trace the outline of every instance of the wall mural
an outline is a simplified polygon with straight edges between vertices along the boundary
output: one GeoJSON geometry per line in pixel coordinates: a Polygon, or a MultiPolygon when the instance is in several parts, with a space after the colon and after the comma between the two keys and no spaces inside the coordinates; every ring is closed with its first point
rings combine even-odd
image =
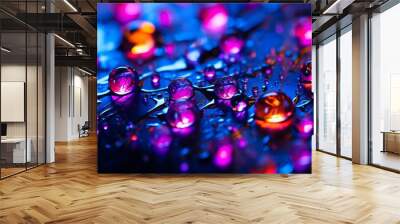
{"type": "Polygon", "coordinates": [[[98,3],[98,103],[98,171],[102,173],[119,172],[146,173],[311,173],[311,137],[313,133],[313,94],[311,88],[311,50],[312,36],[311,9],[309,4],[276,4],[254,3],[238,4],[206,3],[200,4],[178,3],[174,4],[150,3],[98,3]]]}

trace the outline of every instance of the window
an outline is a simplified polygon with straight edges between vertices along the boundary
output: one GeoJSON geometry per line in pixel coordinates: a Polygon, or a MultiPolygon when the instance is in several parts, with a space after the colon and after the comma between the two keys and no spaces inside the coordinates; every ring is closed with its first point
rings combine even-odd
{"type": "Polygon", "coordinates": [[[345,157],[352,158],[352,36],[351,25],[349,27],[343,30],[340,39],[340,104],[340,154],[345,157]]]}
{"type": "MultiPolygon", "coordinates": [[[[45,163],[45,70],[44,68],[46,55],[45,52],[45,34],[2,12],[1,11],[0,16],[1,18],[11,22],[0,24],[0,45],[1,49],[0,66],[0,95],[1,129],[0,160],[0,178],[4,178],[11,175],[18,173],[45,163]]],[[[26,2],[28,1],[9,1],[3,3],[11,9],[18,9],[21,17],[26,13],[41,13],[41,7],[46,2],[42,1],[26,2]]]]}
{"type": "Polygon", "coordinates": [[[370,113],[371,119],[370,129],[372,145],[371,158],[373,164],[393,169],[400,170],[400,105],[398,97],[400,94],[400,64],[398,59],[398,55],[400,51],[399,38],[400,40],[400,33],[396,28],[400,19],[400,5],[397,5],[379,14],[375,14],[371,19],[371,85],[370,113]]]}
{"type": "Polygon", "coordinates": [[[319,46],[318,51],[318,91],[317,95],[318,101],[318,149],[324,151],[332,153],[336,153],[336,134],[337,130],[336,119],[336,103],[337,97],[336,83],[337,79],[336,62],[336,36],[333,36],[319,46]]]}
{"type": "MultiPolygon", "coordinates": [[[[315,45],[313,45],[312,48],[312,91],[314,94],[314,105],[313,112],[314,126],[316,125],[317,107],[317,95],[316,97],[317,92],[316,83],[317,83],[316,79],[317,71],[316,73],[317,61],[316,63],[317,57],[317,49],[315,45]]],[[[317,146],[316,143],[316,130],[315,126],[313,130],[312,143],[312,150],[316,150],[317,146]]]]}

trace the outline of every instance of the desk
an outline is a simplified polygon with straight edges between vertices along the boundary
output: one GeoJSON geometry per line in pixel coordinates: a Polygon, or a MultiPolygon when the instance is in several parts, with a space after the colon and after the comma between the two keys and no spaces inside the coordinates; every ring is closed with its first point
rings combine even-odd
{"type": "Polygon", "coordinates": [[[7,162],[12,163],[20,163],[31,162],[31,140],[29,137],[25,142],[25,138],[4,138],[6,139],[1,139],[2,150],[1,154],[4,159],[6,159],[7,162]],[[26,142],[28,143],[25,152],[25,148],[26,142]]]}
{"type": "Polygon", "coordinates": [[[380,133],[383,133],[383,152],[390,152],[398,154],[400,154],[400,131],[385,131],[380,133]]]}

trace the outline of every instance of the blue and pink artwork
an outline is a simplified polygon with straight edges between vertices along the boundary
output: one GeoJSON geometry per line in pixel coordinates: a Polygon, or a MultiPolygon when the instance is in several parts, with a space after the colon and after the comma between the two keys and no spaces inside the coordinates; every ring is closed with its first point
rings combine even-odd
{"type": "Polygon", "coordinates": [[[98,154],[98,171],[102,173],[263,173],[270,174],[311,173],[311,138],[313,134],[313,102],[311,64],[312,35],[311,8],[309,4],[223,3],[99,3],[98,8],[98,50],[97,54],[98,72],[97,78],[98,154]]]}

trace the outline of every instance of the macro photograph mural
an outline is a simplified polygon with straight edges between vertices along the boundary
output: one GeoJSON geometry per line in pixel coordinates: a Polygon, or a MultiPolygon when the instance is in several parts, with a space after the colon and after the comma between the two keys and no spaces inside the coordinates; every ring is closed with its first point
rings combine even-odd
{"type": "Polygon", "coordinates": [[[196,4],[182,3],[98,3],[97,66],[98,172],[103,173],[253,173],[273,174],[311,173],[311,138],[313,134],[313,101],[311,66],[312,25],[310,4],[234,3],[201,3],[196,4]]]}

